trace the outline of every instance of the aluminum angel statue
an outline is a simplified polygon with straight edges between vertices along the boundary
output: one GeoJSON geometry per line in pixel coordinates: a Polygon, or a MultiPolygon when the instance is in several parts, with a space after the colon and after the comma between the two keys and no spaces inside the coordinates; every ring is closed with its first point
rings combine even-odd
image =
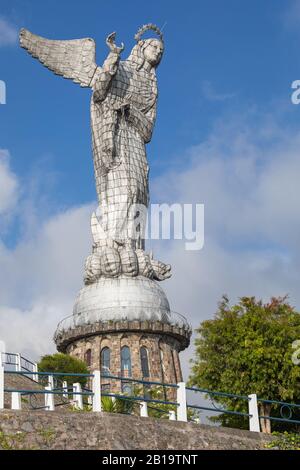
{"type": "Polygon", "coordinates": [[[101,68],[95,62],[95,41],[89,38],[74,40],[49,40],[33,34],[23,28],[20,33],[20,44],[34,57],[56,74],[72,80],[82,87],[90,87],[93,92],[91,102],[91,120],[94,168],[99,205],[99,210],[92,216],[93,254],[89,256],[86,263],[85,280],[87,284],[97,281],[101,276],[110,277],[117,277],[122,274],[133,276],[142,275],[159,281],[170,277],[170,266],[155,260],[144,252],[145,214],[142,209],[147,208],[149,203],[148,174],[149,170],[145,146],[150,141],[156,117],[157,93],[156,69],[162,58],[164,47],[162,33],[155,25],[149,24],[142,27],[135,36],[137,44],[133,48],[127,60],[121,62],[120,55],[125,46],[116,47],[114,32],[105,39],[110,52],[101,68]],[[147,30],[153,30],[159,37],[148,39],[140,39],[147,30]],[[129,233],[128,227],[135,227],[129,233]]]}

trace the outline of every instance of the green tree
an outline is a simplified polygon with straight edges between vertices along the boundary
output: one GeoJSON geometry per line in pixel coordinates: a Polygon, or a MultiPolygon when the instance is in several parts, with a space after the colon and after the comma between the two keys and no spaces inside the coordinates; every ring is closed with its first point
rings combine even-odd
{"type": "MultiPolygon", "coordinates": [[[[270,400],[285,401],[297,403],[300,399],[300,366],[293,363],[292,358],[294,351],[292,346],[294,341],[300,339],[300,316],[288,302],[286,297],[282,298],[272,298],[270,302],[266,304],[251,297],[242,297],[237,305],[230,306],[228,298],[224,295],[214,319],[203,322],[197,330],[195,358],[192,362],[192,370],[189,380],[189,385],[211,390],[241,395],[256,393],[258,397],[270,400]]],[[[239,400],[218,397],[218,402],[225,405],[230,409],[238,411],[247,411],[247,404],[239,400]]],[[[259,412],[261,416],[270,416],[271,410],[271,404],[259,403],[259,412]]],[[[235,425],[242,422],[237,417],[231,418],[225,414],[218,418],[225,425],[235,421],[235,425]]],[[[262,432],[271,432],[271,420],[261,420],[262,432]]]]}
{"type": "MultiPolygon", "coordinates": [[[[70,373],[89,374],[89,370],[84,362],[76,358],[66,354],[56,353],[52,355],[47,355],[43,356],[38,364],[38,370],[41,372],[52,372],[63,373],[61,372],[70,373]]],[[[83,386],[85,386],[87,382],[87,377],[77,377],[65,375],[60,377],[55,382],[60,383],[66,381],[68,385],[72,385],[75,382],[79,382],[83,386]]]]}

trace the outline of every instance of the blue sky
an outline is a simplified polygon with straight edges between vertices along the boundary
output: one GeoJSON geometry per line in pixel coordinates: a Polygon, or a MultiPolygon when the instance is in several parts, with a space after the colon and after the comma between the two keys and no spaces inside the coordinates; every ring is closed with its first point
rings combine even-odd
{"type": "MultiPolygon", "coordinates": [[[[273,0],[257,1],[168,1],[150,2],[146,8],[136,1],[123,2],[89,1],[65,1],[1,0],[0,14],[18,28],[23,26],[45,37],[66,39],[90,36],[96,40],[98,64],[102,63],[107,51],[105,40],[106,34],[116,29],[119,40],[126,44],[125,58],[134,43],[133,37],[139,26],[151,20],[161,26],[165,23],[166,52],[159,70],[159,112],[154,138],[148,150],[153,178],[178,159],[185,148],[201,142],[210,130],[215,119],[224,113],[253,105],[263,107],[275,98],[290,103],[289,87],[292,79],[298,76],[298,35],[285,28],[284,19],[287,2],[273,0]],[[202,94],[208,81],[213,95],[208,99],[202,94]]],[[[12,167],[19,175],[25,175],[44,159],[44,164],[58,176],[57,186],[52,194],[56,204],[77,204],[91,200],[95,195],[93,181],[90,145],[89,114],[90,92],[55,76],[17,47],[2,47],[1,52],[1,79],[7,82],[7,105],[0,108],[1,130],[1,147],[10,149],[12,156],[12,167]]]]}
{"type": "Polygon", "coordinates": [[[0,105],[0,256],[2,268],[0,276],[0,325],[13,348],[22,347],[30,354],[37,355],[53,347],[50,340],[57,321],[70,313],[75,295],[82,283],[82,264],[90,249],[89,217],[95,198],[89,119],[90,91],[54,75],[17,46],[16,31],[23,26],[35,33],[53,39],[93,37],[97,44],[97,62],[101,65],[107,53],[105,38],[112,31],[117,31],[117,41],[125,43],[124,59],[134,45],[133,35],[142,24],[152,22],[164,27],[166,50],[158,71],[159,91],[158,117],[152,142],[148,147],[152,202],[201,202],[206,206],[206,241],[204,250],[198,253],[188,253],[174,242],[153,244],[160,257],[173,265],[174,277],[164,284],[174,309],[186,314],[195,326],[204,318],[211,317],[221,296],[226,291],[234,301],[241,295],[255,295],[267,298],[272,295],[290,294],[292,303],[300,308],[298,289],[300,274],[298,241],[300,232],[298,203],[300,195],[298,184],[300,165],[298,156],[300,107],[291,104],[291,83],[300,77],[299,38],[300,2],[293,0],[202,0],[137,2],[88,0],[84,2],[73,0],[0,0],[0,78],[7,84],[7,105],[0,105]],[[15,341],[6,327],[8,317],[20,332],[15,341]],[[30,325],[33,337],[25,338],[21,333],[22,325],[30,325]],[[37,325],[42,310],[44,326],[37,325]],[[49,341],[36,339],[44,335],[49,341]]]}

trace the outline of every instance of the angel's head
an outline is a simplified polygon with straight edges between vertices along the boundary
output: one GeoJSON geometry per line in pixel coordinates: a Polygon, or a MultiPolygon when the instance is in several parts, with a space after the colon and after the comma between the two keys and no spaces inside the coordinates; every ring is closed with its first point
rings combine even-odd
{"type": "Polygon", "coordinates": [[[155,69],[159,64],[161,60],[163,54],[164,48],[164,43],[162,31],[155,25],[151,23],[144,25],[140,28],[135,36],[135,40],[138,41],[136,45],[132,50],[128,60],[135,63],[138,71],[143,68],[148,70],[155,74],[155,69]],[[154,31],[159,38],[142,39],[142,35],[148,31],[154,31]]]}
{"type": "Polygon", "coordinates": [[[164,45],[162,41],[156,38],[151,38],[144,40],[139,40],[132,50],[130,55],[128,59],[137,64],[137,69],[141,69],[146,64],[152,68],[156,68],[159,64],[161,60],[164,50],[164,45]]]}
{"type": "Polygon", "coordinates": [[[164,48],[163,42],[157,39],[147,39],[143,41],[140,41],[141,45],[140,44],[145,61],[149,63],[150,65],[155,67],[158,66],[161,60],[163,54],[164,48]]]}

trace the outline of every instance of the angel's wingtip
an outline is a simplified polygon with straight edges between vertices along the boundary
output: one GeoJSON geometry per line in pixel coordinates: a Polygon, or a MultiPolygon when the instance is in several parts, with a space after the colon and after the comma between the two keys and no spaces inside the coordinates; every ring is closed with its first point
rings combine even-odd
{"type": "Polygon", "coordinates": [[[32,34],[29,30],[25,28],[21,28],[19,32],[19,37],[23,37],[25,36],[32,35],[32,34]]]}
{"type": "Polygon", "coordinates": [[[19,41],[20,47],[25,48],[23,49],[28,49],[27,47],[29,38],[31,34],[30,31],[25,28],[21,28],[19,32],[19,41]]]}
{"type": "Polygon", "coordinates": [[[20,45],[22,46],[24,38],[26,37],[26,33],[28,32],[25,28],[21,28],[23,29],[20,29],[19,33],[19,37],[20,45]]]}

